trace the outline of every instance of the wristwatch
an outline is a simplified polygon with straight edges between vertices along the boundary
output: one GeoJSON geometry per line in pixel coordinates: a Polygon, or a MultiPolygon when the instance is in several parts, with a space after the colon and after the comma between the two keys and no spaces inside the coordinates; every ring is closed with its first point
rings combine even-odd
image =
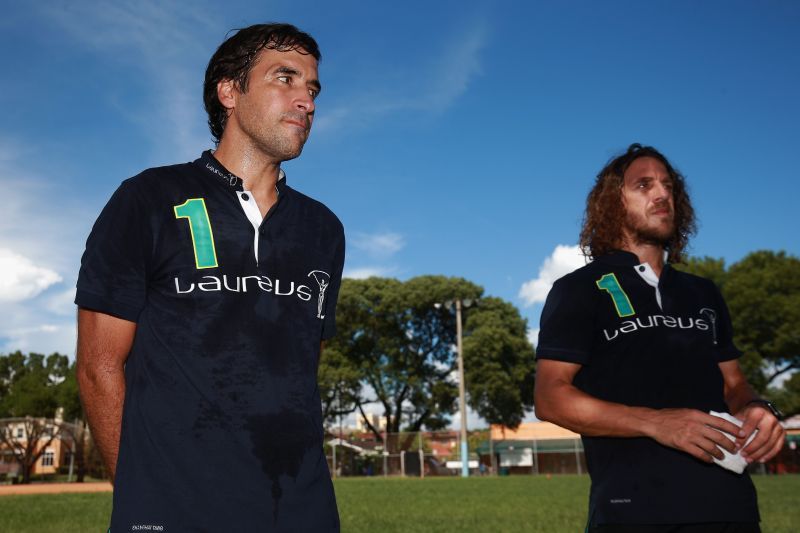
{"type": "Polygon", "coordinates": [[[782,420],[784,417],[780,410],[770,401],[765,399],[754,399],[747,402],[746,406],[753,404],[757,404],[762,406],[769,410],[778,420],[782,420]]]}

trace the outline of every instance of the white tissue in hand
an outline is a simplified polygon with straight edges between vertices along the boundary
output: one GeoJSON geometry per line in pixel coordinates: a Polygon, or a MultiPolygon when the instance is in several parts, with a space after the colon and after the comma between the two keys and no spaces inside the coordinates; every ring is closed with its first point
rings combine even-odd
{"type": "MultiPolygon", "coordinates": [[[[716,464],[734,472],[741,474],[747,466],[747,461],[741,455],[740,450],[735,453],[730,453],[721,447],[720,449],[724,455],[723,459],[713,459],[716,464]]],[[[724,419],[740,427],[743,425],[743,421],[740,420],[727,413],[710,411],[710,414],[724,419]]],[[[758,431],[756,429],[747,439],[745,446],[754,438],[758,431]]],[[[721,432],[732,441],[735,441],[735,437],[725,432],[721,432]]]]}

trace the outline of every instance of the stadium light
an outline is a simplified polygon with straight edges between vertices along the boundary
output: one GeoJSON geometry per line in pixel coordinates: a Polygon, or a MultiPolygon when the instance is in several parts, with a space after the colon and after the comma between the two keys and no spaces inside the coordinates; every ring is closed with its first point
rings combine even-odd
{"type": "MultiPolygon", "coordinates": [[[[460,452],[462,472],[462,477],[469,477],[469,454],[467,436],[467,418],[465,394],[465,386],[463,356],[462,333],[462,320],[461,313],[462,307],[469,307],[475,303],[473,299],[461,299],[449,300],[444,303],[444,307],[450,310],[455,302],[456,318],[457,342],[457,355],[458,369],[459,391],[460,415],[460,452]]],[[[435,302],[434,307],[438,309],[443,305],[435,302]]]]}

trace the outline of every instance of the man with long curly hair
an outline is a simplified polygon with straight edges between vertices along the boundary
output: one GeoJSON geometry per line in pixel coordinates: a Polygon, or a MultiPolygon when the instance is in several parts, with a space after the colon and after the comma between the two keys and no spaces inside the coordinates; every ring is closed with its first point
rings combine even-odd
{"type": "Polygon", "coordinates": [[[760,531],[755,489],[744,468],[749,463],[768,460],[780,450],[785,437],[774,406],[754,393],[736,362],[741,353],[733,344],[731,321],[723,298],[711,281],[672,268],[671,263],[681,262],[690,235],[695,232],[695,218],[684,180],[663,155],[651,147],[635,144],[602,168],[589,195],[579,243],[592,262],[557,281],[548,296],[541,318],[535,396],[536,416],[582,434],[591,481],[588,532],[706,532],[747,533],[760,531]]]}

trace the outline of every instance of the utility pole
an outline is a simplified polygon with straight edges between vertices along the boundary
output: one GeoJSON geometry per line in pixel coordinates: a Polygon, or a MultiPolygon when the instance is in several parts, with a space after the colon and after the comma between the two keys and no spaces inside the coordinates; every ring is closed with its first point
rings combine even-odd
{"type": "MultiPolygon", "coordinates": [[[[462,469],[462,477],[469,477],[469,454],[467,436],[467,413],[464,372],[462,332],[462,307],[470,307],[475,301],[471,299],[455,299],[456,321],[457,345],[457,357],[459,389],[460,417],[460,453],[462,469]]],[[[435,303],[433,307],[440,308],[443,304],[446,309],[451,310],[453,302],[449,300],[444,303],[435,303]]]]}
{"type": "Polygon", "coordinates": [[[469,477],[469,459],[467,435],[467,418],[465,394],[464,368],[463,359],[462,328],[461,307],[462,303],[460,299],[455,299],[456,313],[457,341],[457,350],[459,385],[460,418],[461,436],[461,453],[462,477],[469,477]]]}

